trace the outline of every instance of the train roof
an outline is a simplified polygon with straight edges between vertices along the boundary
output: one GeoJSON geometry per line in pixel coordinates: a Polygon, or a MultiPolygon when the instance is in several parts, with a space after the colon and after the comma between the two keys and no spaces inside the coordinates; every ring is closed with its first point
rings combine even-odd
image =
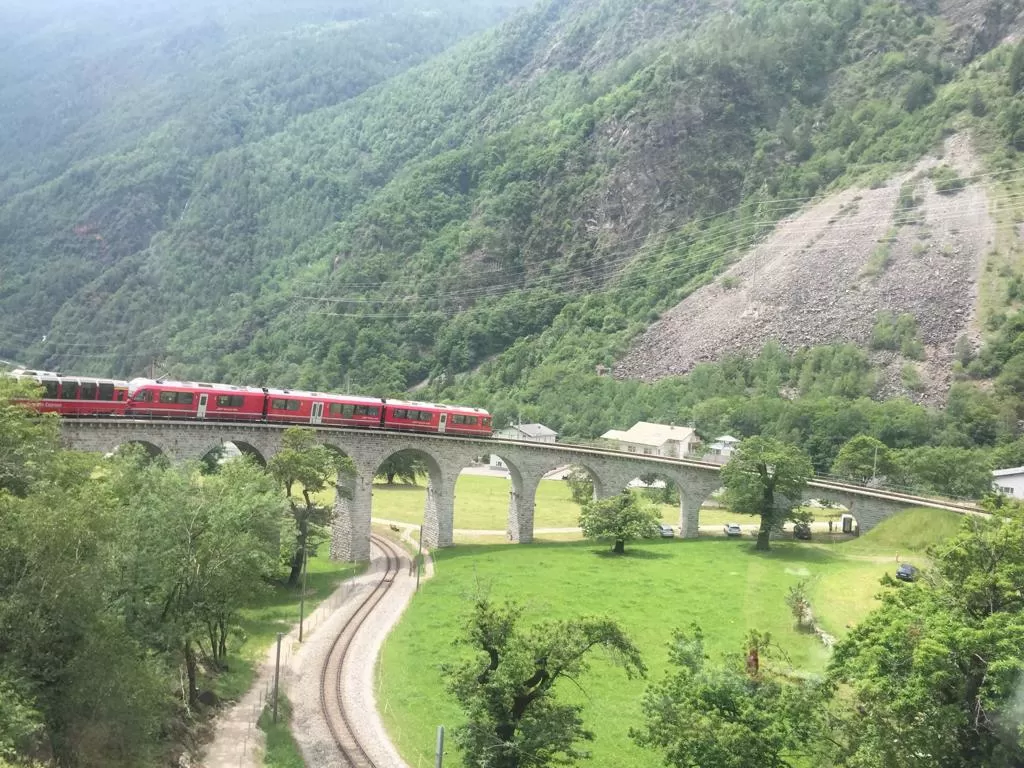
{"type": "Polygon", "coordinates": [[[84,382],[109,383],[121,387],[127,387],[129,383],[125,380],[113,379],[103,377],[74,375],[68,375],[47,371],[24,369],[15,369],[8,374],[17,378],[33,378],[38,380],[49,379],[56,379],[80,383],[84,382]]]}
{"type": "Polygon", "coordinates": [[[240,386],[228,384],[199,382],[187,382],[172,380],[143,378],[139,377],[128,382],[129,389],[132,394],[142,387],[147,386],[161,386],[179,389],[200,390],[206,389],[212,392],[233,392],[263,395],[264,389],[250,386],[240,386]]]}

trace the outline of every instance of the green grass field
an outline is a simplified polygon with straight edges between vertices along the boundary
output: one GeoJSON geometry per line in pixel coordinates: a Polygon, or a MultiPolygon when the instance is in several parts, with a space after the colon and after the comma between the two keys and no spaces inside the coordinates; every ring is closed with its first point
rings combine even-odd
{"type": "MultiPolygon", "coordinates": [[[[828,631],[841,636],[872,607],[882,574],[897,567],[889,546],[906,534],[916,542],[904,551],[912,553],[952,531],[959,518],[923,509],[904,514],[871,534],[840,544],[776,542],[771,553],[756,553],[749,539],[662,540],[631,546],[627,557],[608,557],[606,549],[586,542],[554,542],[531,545],[460,546],[436,553],[437,576],[424,586],[386,644],[380,661],[378,701],[392,736],[410,766],[430,766],[436,726],[458,724],[460,712],[445,691],[438,665],[458,652],[452,644],[465,623],[468,605],[477,594],[487,594],[498,600],[513,596],[525,605],[527,622],[588,614],[606,614],[621,622],[644,652],[652,680],[664,675],[671,629],[698,622],[705,631],[710,653],[737,652],[749,628],[770,631],[796,669],[821,673],[827,662],[827,652],[814,637],[796,632],[784,599],[788,587],[803,579],[809,580],[815,614],[828,631]]],[[[584,704],[584,719],[598,737],[592,746],[594,768],[659,765],[657,757],[632,745],[627,729],[640,721],[639,701],[646,683],[629,680],[597,656],[579,691],[567,686],[562,693],[584,704]]]]}
{"type": "MultiPolygon", "coordinates": [[[[456,484],[454,522],[456,529],[505,531],[507,522],[510,481],[502,478],[468,474],[460,476],[456,484]]],[[[426,480],[422,477],[418,485],[375,483],[373,490],[373,518],[416,524],[422,523],[426,493],[426,480]]],[[[542,480],[538,487],[535,503],[535,528],[558,528],[578,526],[579,507],[572,499],[568,484],[558,480],[542,480]]],[[[720,526],[728,522],[753,523],[753,518],[736,515],[716,506],[702,508],[700,515],[700,525],[720,526]]],[[[679,527],[679,509],[677,505],[659,504],[664,523],[679,527]]],[[[826,520],[830,516],[838,520],[837,510],[815,510],[815,519],[826,520]]],[[[330,489],[316,496],[320,504],[332,504],[334,490],[330,489]]]]}

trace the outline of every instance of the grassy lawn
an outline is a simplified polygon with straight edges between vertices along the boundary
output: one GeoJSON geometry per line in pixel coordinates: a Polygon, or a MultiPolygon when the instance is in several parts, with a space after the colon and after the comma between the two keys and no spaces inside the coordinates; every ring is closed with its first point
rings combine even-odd
{"type": "MultiPolygon", "coordinates": [[[[770,631],[795,668],[820,673],[827,663],[827,651],[812,637],[796,632],[784,599],[788,587],[805,578],[810,582],[814,611],[825,628],[840,636],[872,607],[882,573],[895,570],[896,562],[888,548],[906,534],[917,543],[900,549],[921,562],[920,549],[954,529],[959,519],[920,509],[905,514],[859,539],[835,544],[776,542],[771,553],[755,553],[750,539],[659,540],[632,546],[625,557],[609,557],[605,548],[585,542],[549,542],[530,545],[467,545],[436,552],[437,577],[425,583],[384,647],[380,663],[378,700],[393,739],[410,766],[431,766],[435,729],[440,723],[450,727],[459,722],[459,711],[445,691],[438,665],[458,653],[451,644],[465,623],[468,605],[481,592],[499,600],[514,597],[526,606],[526,622],[590,614],[608,614],[621,622],[644,652],[652,680],[664,675],[671,629],[697,622],[704,628],[711,655],[740,651],[744,635],[751,627],[770,631]]],[[[630,681],[597,654],[590,673],[580,680],[582,691],[566,685],[562,693],[584,705],[584,720],[596,733],[591,767],[658,766],[657,757],[634,746],[628,736],[629,727],[641,721],[639,703],[645,681],[630,681]]]]}
{"type": "Polygon", "coordinates": [[[272,713],[270,707],[266,707],[259,720],[259,727],[266,733],[266,746],[262,764],[266,768],[305,768],[305,763],[300,750],[291,734],[289,724],[291,713],[291,706],[287,698],[281,695],[278,702],[278,722],[273,724],[272,713]]]}
{"type": "MultiPolygon", "coordinates": [[[[230,669],[214,680],[214,691],[221,699],[236,699],[252,686],[255,668],[264,658],[268,649],[275,641],[277,632],[288,632],[299,619],[300,596],[298,588],[292,589],[281,583],[274,585],[253,604],[241,611],[240,634],[232,638],[228,661],[230,669]]],[[[307,616],[346,579],[358,573],[364,566],[330,561],[327,556],[327,544],[321,547],[322,555],[309,560],[308,565],[305,609],[307,616]]]]}

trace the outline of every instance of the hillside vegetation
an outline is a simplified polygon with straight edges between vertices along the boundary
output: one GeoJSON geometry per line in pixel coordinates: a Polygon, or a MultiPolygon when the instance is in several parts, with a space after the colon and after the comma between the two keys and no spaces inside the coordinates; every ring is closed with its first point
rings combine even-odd
{"type": "MultiPolygon", "coordinates": [[[[1022,458],[1014,442],[1024,383],[1024,357],[1017,350],[1022,273],[1017,225],[1024,110],[1024,50],[997,43],[1019,28],[1019,2],[975,2],[953,8],[890,0],[753,0],[731,3],[550,0],[415,66],[470,26],[457,2],[425,20],[412,6],[385,19],[357,6],[343,19],[310,5],[308,22],[280,32],[282,13],[255,14],[259,28],[222,21],[226,37],[205,56],[196,48],[194,81],[177,71],[164,81],[142,66],[143,83],[74,121],[67,136],[40,136],[31,163],[3,151],[4,197],[0,209],[0,356],[66,370],[128,375],[153,367],[170,375],[391,395],[419,384],[422,396],[487,405],[501,421],[540,418],[569,437],[588,438],[639,419],[695,423],[702,432],[772,433],[805,445],[819,470],[828,470],[845,440],[865,432],[897,451],[924,451],[904,459],[906,482],[951,493],[976,493],[991,462],[1022,458]],[[728,360],[651,386],[602,377],[650,324],[765,240],[777,223],[833,189],[883,186],[954,135],[975,147],[977,173],[939,169],[920,184],[940,195],[973,181],[995,204],[991,250],[978,256],[977,308],[941,347],[953,381],[943,413],[882,396],[904,393],[916,399],[934,383],[928,326],[903,300],[869,311],[872,353],[840,342],[864,342],[863,321],[829,348],[767,345],[756,359],[728,360]],[[310,83],[294,69],[282,96],[262,79],[279,54],[306,67],[301,40],[348,35],[343,46],[311,42],[310,83]],[[897,353],[898,382],[875,367],[888,351],[897,353]],[[332,60],[351,43],[358,66],[332,60]],[[375,47],[379,23],[393,43],[375,47]],[[235,80],[217,62],[243,67],[235,80]],[[229,40],[253,56],[250,69],[229,40]],[[228,104],[237,115],[214,120],[228,104]]],[[[872,242],[866,284],[885,285],[886,243],[872,242]]],[[[754,326],[742,348],[756,353],[767,338],[754,326]]],[[[674,350],[658,342],[650,352],[671,361],[674,350]]]]}

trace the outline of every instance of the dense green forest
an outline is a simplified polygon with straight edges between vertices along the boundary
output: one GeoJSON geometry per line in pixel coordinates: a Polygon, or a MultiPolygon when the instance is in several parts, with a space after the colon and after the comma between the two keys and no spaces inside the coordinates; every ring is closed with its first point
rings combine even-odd
{"type": "MultiPolygon", "coordinates": [[[[986,310],[987,344],[962,354],[948,408],[939,413],[904,401],[877,403],[877,382],[865,353],[840,346],[785,354],[770,345],[759,359],[702,366],[687,379],[644,385],[598,376],[648,323],[714,275],[787,215],[825,190],[874,181],[910,164],[952,132],[968,132],[985,157],[987,178],[1007,201],[1015,198],[1024,143],[1024,52],[999,44],[1022,10],[1012,0],[970,4],[976,24],[944,17],[935,3],[886,0],[747,0],[724,10],[711,3],[551,0],[434,56],[457,38],[509,12],[511,4],[449,4],[434,14],[399,4],[387,15],[355,2],[341,10],[310,2],[286,13],[268,5],[215,11],[182,6],[141,23],[110,11],[89,22],[129,33],[75,38],[91,68],[50,52],[69,45],[66,30],[28,7],[16,12],[0,98],[7,105],[0,160],[0,357],[68,371],[134,376],[153,367],[170,375],[393,395],[425,382],[421,395],[488,406],[501,421],[539,419],[571,438],[590,438],[640,418],[693,423],[703,432],[768,433],[803,444],[820,472],[830,469],[843,442],[869,434],[894,451],[930,451],[928,462],[1023,463],[1017,440],[1024,358],[1018,350],[1020,275],[1004,269],[1005,297],[986,310]],[[80,100],[44,86],[52,80],[67,86],[67,67],[78,67],[80,100]],[[48,121],[57,102],[68,114],[48,121]]],[[[912,484],[950,493],[975,491],[922,481],[912,484]]]]}

